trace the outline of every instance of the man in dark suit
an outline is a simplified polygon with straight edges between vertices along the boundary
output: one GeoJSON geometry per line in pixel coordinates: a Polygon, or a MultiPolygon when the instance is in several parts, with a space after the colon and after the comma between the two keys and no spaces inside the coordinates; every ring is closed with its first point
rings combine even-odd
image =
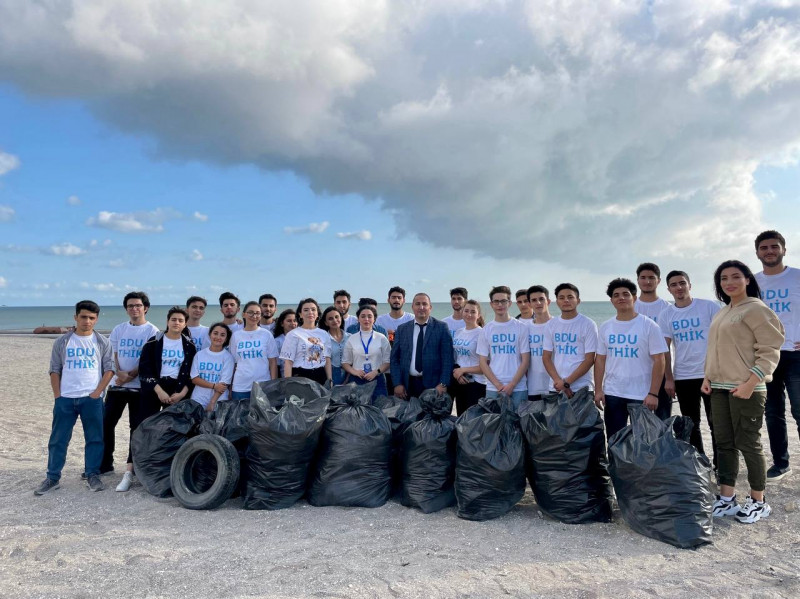
{"type": "Polygon", "coordinates": [[[430,316],[432,306],[429,296],[425,293],[417,293],[413,299],[412,308],[415,318],[397,328],[391,354],[391,367],[392,379],[397,383],[394,389],[394,395],[401,398],[418,397],[426,389],[436,388],[439,394],[444,393],[450,380],[454,362],[452,340],[449,330],[446,324],[430,316]]]}

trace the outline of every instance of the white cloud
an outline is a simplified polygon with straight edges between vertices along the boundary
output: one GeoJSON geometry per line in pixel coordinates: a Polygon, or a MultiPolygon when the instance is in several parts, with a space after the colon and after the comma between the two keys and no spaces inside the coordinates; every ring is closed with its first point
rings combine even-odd
{"type": "Polygon", "coordinates": [[[200,213],[199,211],[195,211],[193,215],[193,219],[203,222],[207,222],[209,218],[207,214],[200,213]]]}
{"type": "Polygon", "coordinates": [[[7,153],[0,151],[0,176],[2,176],[13,170],[17,169],[21,166],[21,162],[17,156],[7,153]]]}
{"type": "Polygon", "coordinates": [[[5,288],[8,286],[8,282],[6,278],[1,276],[0,277],[0,288],[5,288]]]}
{"type": "Polygon", "coordinates": [[[308,225],[301,227],[284,227],[284,233],[288,234],[323,233],[328,228],[330,223],[327,220],[319,223],[309,223],[308,225]]]}
{"type": "Polygon", "coordinates": [[[112,268],[122,268],[126,265],[125,264],[123,259],[113,259],[108,262],[108,266],[112,268]]]}
{"type": "Polygon", "coordinates": [[[87,254],[86,250],[68,242],[64,242],[60,244],[52,245],[44,251],[52,255],[61,256],[73,257],[87,254]]]}
{"type": "Polygon", "coordinates": [[[89,226],[109,229],[124,233],[160,233],[164,231],[164,222],[181,218],[181,213],[171,208],[159,208],[153,211],[143,212],[124,213],[105,211],[100,211],[96,217],[91,217],[85,222],[89,226]]]}
{"type": "Polygon", "coordinates": [[[72,195],[67,198],[67,204],[71,206],[77,206],[81,205],[81,201],[79,197],[75,195],[72,195]]]}
{"type": "Polygon", "coordinates": [[[192,261],[202,261],[203,259],[203,255],[199,250],[195,249],[193,249],[191,253],[190,258],[192,261]]]}
{"type": "MultiPolygon", "coordinates": [[[[761,227],[761,200],[752,188],[757,167],[800,148],[800,9],[792,2],[661,0],[645,3],[639,0],[538,2],[452,1],[431,3],[357,0],[298,0],[290,5],[236,0],[224,2],[65,3],[0,4],[0,70],[10,82],[30,94],[85,99],[97,117],[125,131],[154,137],[163,156],[295,171],[317,191],[330,195],[355,193],[376,201],[395,218],[400,235],[416,236],[427,242],[502,258],[536,258],[571,265],[590,258],[594,267],[628,266],[653,252],[653,239],[664,239],[661,250],[680,258],[695,258],[697,244],[687,232],[700,232],[710,257],[727,255],[761,227]]],[[[146,213],[103,212],[89,220],[92,225],[129,233],[161,232],[168,217],[146,213]]],[[[323,232],[320,224],[285,228],[286,234],[323,232]]]]}
{"type": "Polygon", "coordinates": [[[365,241],[370,240],[372,236],[371,232],[367,230],[362,230],[355,232],[342,232],[336,233],[337,238],[344,239],[353,239],[365,241]]]}
{"type": "Polygon", "coordinates": [[[14,219],[15,215],[15,210],[11,206],[5,205],[0,205],[0,222],[8,222],[14,219]]]}

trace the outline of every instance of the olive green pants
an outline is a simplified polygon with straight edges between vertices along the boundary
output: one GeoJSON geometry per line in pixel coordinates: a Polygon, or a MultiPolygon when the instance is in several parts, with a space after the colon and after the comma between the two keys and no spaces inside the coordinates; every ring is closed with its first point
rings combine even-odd
{"type": "Polygon", "coordinates": [[[715,435],[717,444],[719,481],[722,485],[735,486],[739,468],[739,451],[744,458],[748,473],[749,485],[753,491],[764,491],[766,483],[766,462],[761,441],[761,432],[764,416],[766,392],[760,391],[754,392],[748,400],[735,397],[730,391],[712,388],[711,399],[711,409],[715,435]]]}

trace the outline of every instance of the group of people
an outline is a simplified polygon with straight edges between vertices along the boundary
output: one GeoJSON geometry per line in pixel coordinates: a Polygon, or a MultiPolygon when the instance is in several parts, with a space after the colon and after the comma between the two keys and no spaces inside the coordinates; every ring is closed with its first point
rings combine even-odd
{"type": "MultiPolygon", "coordinates": [[[[450,290],[452,315],[441,320],[431,317],[431,298],[426,292],[413,295],[410,313],[405,312],[406,291],[394,286],[388,292],[389,313],[378,315],[376,300],[363,297],[351,316],[351,296],[345,289],[333,292],[333,304],[322,311],[316,299],[306,298],[276,316],[278,301],[271,293],[244,304],[230,291],[218,297],[222,319],[209,327],[201,325],[208,302],[198,295],[169,310],[164,333],[146,319],[150,302],[145,292],[129,292],[122,301],[130,320],[115,327],[108,339],[94,331],[100,307],[89,300],[76,304],[74,330],[55,341],[49,372],[55,400],[47,476],[35,493],[40,495],[58,487],[73,426],[80,415],[86,438],[85,475],[92,490],[104,488],[98,475],[113,471],[115,428],[127,405],[131,433],[144,419],[188,396],[211,412],[219,402],[248,400],[253,383],[299,375],[327,385],[376,383],[374,394],[413,398],[429,388],[452,395],[459,415],[484,397],[507,395],[516,406],[558,392],[570,397],[579,389],[588,387],[598,408],[603,410],[608,438],[627,425],[629,404],[641,403],[664,419],[671,414],[673,397],[695,424],[690,443],[705,454],[700,428],[702,406],[711,432],[713,459],[720,491],[713,513],[751,524],[771,512],[764,498],[765,483],[790,474],[785,406],[785,390],[800,433],[800,270],[783,265],[786,241],[778,231],[765,231],[755,239],[755,250],[764,270],[755,275],[742,261],[724,261],[713,274],[717,302],[693,297],[689,274],[673,269],[665,277],[672,304],[657,296],[662,273],[656,263],[643,263],[636,269],[637,279],[615,278],[605,289],[617,315],[599,326],[579,311],[581,300],[577,285],[560,283],[552,293],[540,284],[513,292],[506,286],[494,286],[487,295],[494,319],[485,323],[481,306],[462,286],[450,290]],[[739,466],[738,451],[744,456],[750,490],[744,505],[737,502],[734,489],[739,466]],[[767,469],[759,432],[765,415],[774,465],[767,469]],[[549,314],[553,298],[561,315],[549,314]],[[512,301],[520,312],[512,318],[512,301]]],[[[126,471],[116,491],[128,491],[135,478],[129,449],[126,471]]]]}

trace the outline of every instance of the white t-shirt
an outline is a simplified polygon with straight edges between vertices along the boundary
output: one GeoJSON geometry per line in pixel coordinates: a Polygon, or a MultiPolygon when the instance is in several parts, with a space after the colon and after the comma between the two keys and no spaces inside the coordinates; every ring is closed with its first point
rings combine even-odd
{"type": "Polygon", "coordinates": [[[202,325],[192,327],[188,327],[191,333],[192,340],[198,352],[210,346],[209,331],[209,327],[202,325]]]}
{"type": "Polygon", "coordinates": [[[270,332],[260,327],[252,331],[238,330],[233,333],[229,349],[233,356],[236,364],[236,368],[233,381],[232,390],[236,392],[247,392],[251,391],[253,383],[271,380],[269,369],[269,358],[277,358],[278,352],[275,340],[270,332]]]}
{"type": "MultiPolygon", "coordinates": [[[[553,318],[547,324],[544,343],[544,350],[552,352],[552,360],[557,371],[562,378],[569,376],[580,364],[585,358],[587,353],[593,353],[597,351],[597,340],[598,332],[597,325],[589,318],[582,314],[578,314],[574,319],[553,318]]],[[[592,368],[569,386],[574,391],[586,387],[594,389],[592,368]]],[[[549,389],[554,390],[552,380],[549,389]]]]}
{"type": "Polygon", "coordinates": [[[531,323],[528,324],[531,361],[527,375],[528,395],[540,395],[547,394],[552,386],[552,382],[544,367],[542,359],[543,353],[543,343],[546,336],[546,329],[549,323],[531,323]]]}
{"type": "MultiPolygon", "coordinates": [[[[529,326],[513,318],[506,322],[492,321],[486,324],[478,340],[477,355],[488,357],[491,369],[495,376],[501,383],[505,384],[511,381],[520,365],[523,354],[530,353],[529,326]]],[[[513,391],[527,391],[527,379],[524,374],[515,387],[513,391]]],[[[491,381],[487,378],[487,391],[498,391],[491,381]]]]}
{"type": "Polygon", "coordinates": [[[390,362],[391,351],[391,347],[387,337],[376,331],[372,331],[371,335],[364,333],[359,330],[359,332],[351,334],[345,343],[342,358],[342,363],[347,363],[357,370],[363,370],[368,360],[372,370],[375,370],[384,364],[390,362]],[[368,346],[368,353],[365,353],[364,346],[368,346]]]}
{"type": "Polygon", "coordinates": [[[399,318],[394,318],[389,314],[383,314],[379,316],[376,321],[376,325],[382,326],[388,333],[396,331],[399,326],[404,323],[415,319],[412,313],[405,313],[399,318]]]}
{"type": "Polygon", "coordinates": [[[463,318],[459,320],[454,319],[452,315],[441,319],[447,325],[453,339],[455,331],[465,328],[466,324],[463,318]]]}
{"type": "Polygon", "coordinates": [[[259,327],[267,330],[271,333],[275,332],[274,331],[275,326],[276,322],[272,322],[272,323],[266,325],[262,324],[259,324],[259,327]]]}
{"type": "Polygon", "coordinates": [[[235,322],[232,324],[227,325],[231,332],[232,333],[244,329],[244,325],[237,322],[235,322]]]}
{"type": "Polygon", "coordinates": [[[163,339],[162,358],[160,377],[167,377],[176,378],[178,377],[181,365],[184,359],[184,353],[183,344],[181,338],[174,340],[168,338],[164,335],[163,339]]]}
{"type": "Polygon", "coordinates": [[[358,326],[358,318],[353,315],[349,315],[349,313],[345,319],[344,318],[343,330],[347,330],[351,325],[355,325],[358,326]]]}
{"type": "Polygon", "coordinates": [[[640,314],[646,316],[656,322],[658,322],[659,316],[664,309],[671,304],[662,298],[659,298],[653,302],[644,302],[640,299],[635,300],[635,311],[640,314]]]}
{"type": "MultiPolygon", "coordinates": [[[[282,346],[286,336],[285,334],[282,334],[277,337],[275,337],[275,341],[278,354],[280,357],[280,351],[282,350],[282,346]]],[[[284,377],[284,361],[278,356],[277,363],[280,377],[284,377]]]]}
{"type": "Polygon", "coordinates": [[[708,332],[714,315],[720,310],[720,306],[713,301],[693,298],[689,306],[681,308],[670,304],[659,317],[658,323],[665,338],[671,339],[675,357],[673,368],[674,380],[700,379],[704,378],[704,366],[707,347],[708,332]]]}
{"type": "MultiPolygon", "coordinates": [[[[192,378],[199,377],[208,382],[213,383],[220,382],[230,384],[233,376],[234,364],[233,356],[227,351],[212,352],[210,348],[206,348],[195,354],[190,373],[192,378]]],[[[191,398],[206,407],[209,403],[214,393],[213,389],[195,386],[193,390],[191,398]]],[[[218,401],[226,401],[229,396],[227,389],[219,396],[218,401]]]]}
{"type": "MultiPolygon", "coordinates": [[[[117,325],[113,330],[109,337],[113,352],[116,354],[120,370],[127,371],[138,368],[142,349],[147,340],[156,335],[160,331],[156,326],[148,322],[141,325],[133,325],[128,322],[117,325]]],[[[126,383],[121,387],[136,389],[140,389],[140,381],[138,376],[132,380],[126,383]]]]}
{"type": "MultiPolygon", "coordinates": [[[[453,333],[454,362],[459,367],[471,367],[479,365],[479,357],[477,353],[478,340],[484,328],[479,327],[469,330],[465,327],[457,330],[453,333]]],[[[471,375],[476,383],[486,384],[486,380],[485,376],[479,373],[472,373],[471,375]]]]}
{"type": "Polygon", "coordinates": [[[77,398],[86,397],[96,389],[101,379],[102,356],[94,340],[94,335],[82,336],[73,333],[68,340],[60,382],[60,396],[68,398],[77,398]]]}
{"type": "Polygon", "coordinates": [[[520,316],[520,317],[517,318],[517,320],[526,324],[531,324],[534,322],[534,318],[533,317],[529,318],[525,318],[520,316]]]}
{"type": "Polygon", "coordinates": [[[280,351],[280,358],[284,360],[291,360],[294,368],[315,369],[325,366],[326,358],[330,358],[331,352],[331,339],[327,332],[319,328],[309,329],[298,327],[287,334],[280,351]]]}
{"type": "Polygon", "coordinates": [[[653,356],[668,351],[660,328],[653,320],[640,314],[630,321],[619,321],[615,317],[603,323],[599,328],[597,354],[606,356],[606,360],[603,390],[605,394],[639,401],[643,401],[649,392],[652,376],[653,356]]]}
{"type": "Polygon", "coordinates": [[[787,266],[783,272],[775,275],[765,275],[762,271],[754,275],[761,289],[761,300],[774,311],[785,327],[785,341],[780,351],[794,351],[794,343],[800,342],[800,269],[787,266]]]}

